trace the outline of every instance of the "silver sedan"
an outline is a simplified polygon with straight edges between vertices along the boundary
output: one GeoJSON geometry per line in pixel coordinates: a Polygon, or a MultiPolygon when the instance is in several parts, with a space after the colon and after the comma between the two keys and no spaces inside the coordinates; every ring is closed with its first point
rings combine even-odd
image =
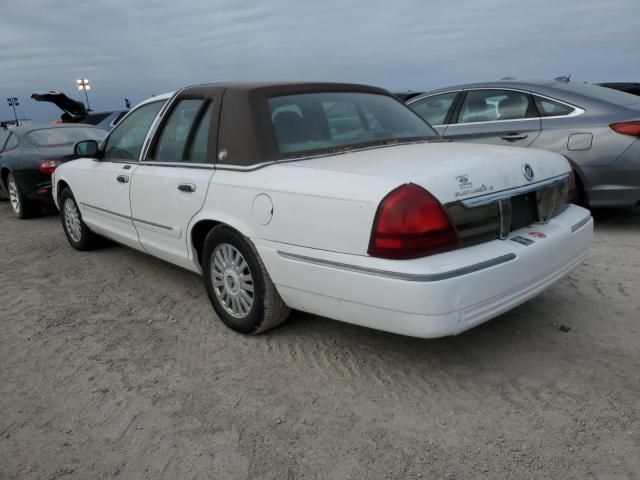
{"type": "Polygon", "coordinates": [[[613,207],[636,206],[640,205],[640,97],[595,85],[560,79],[561,80],[535,82],[503,81],[461,85],[432,91],[406,101],[408,105],[436,129],[444,138],[460,141],[539,148],[560,153],[569,159],[575,169],[580,203],[594,207],[613,207]]]}

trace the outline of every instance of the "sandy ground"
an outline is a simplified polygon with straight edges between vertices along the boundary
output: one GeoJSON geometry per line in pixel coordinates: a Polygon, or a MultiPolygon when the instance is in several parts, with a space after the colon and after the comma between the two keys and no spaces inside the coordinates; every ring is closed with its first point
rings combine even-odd
{"type": "Polygon", "coordinates": [[[265,335],[248,338],[231,333],[215,317],[198,276],[123,247],[111,245],[92,253],[76,252],[68,245],[56,215],[27,221],[14,220],[7,202],[0,203],[0,478],[77,479],[228,479],[384,479],[640,479],[640,273],[640,212],[596,212],[596,239],[590,259],[566,279],[527,304],[461,336],[432,341],[405,338],[295,312],[288,323],[265,335]]]}

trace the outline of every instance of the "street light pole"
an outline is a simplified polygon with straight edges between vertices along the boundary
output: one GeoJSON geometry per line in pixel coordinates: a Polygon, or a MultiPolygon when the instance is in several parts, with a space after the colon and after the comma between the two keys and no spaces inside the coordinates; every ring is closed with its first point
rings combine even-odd
{"type": "Polygon", "coordinates": [[[91,111],[91,110],[88,97],[88,91],[91,87],[88,79],[77,79],[76,82],[77,85],[79,90],[83,90],[84,91],[87,104],[87,111],[91,111]]]}
{"type": "Polygon", "coordinates": [[[7,100],[9,106],[13,108],[15,120],[16,122],[16,126],[19,126],[19,122],[16,109],[16,106],[19,106],[19,102],[17,97],[8,97],[7,100]]]}

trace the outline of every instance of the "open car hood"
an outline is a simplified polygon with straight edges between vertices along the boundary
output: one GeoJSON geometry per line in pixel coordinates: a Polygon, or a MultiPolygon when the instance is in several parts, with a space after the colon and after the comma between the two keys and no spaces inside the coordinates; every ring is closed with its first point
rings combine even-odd
{"type": "Polygon", "coordinates": [[[63,93],[55,91],[51,91],[46,93],[40,94],[35,93],[31,95],[31,98],[37,101],[50,102],[54,104],[64,112],[70,115],[74,121],[79,121],[87,115],[87,111],[84,103],[70,98],[63,93]]]}

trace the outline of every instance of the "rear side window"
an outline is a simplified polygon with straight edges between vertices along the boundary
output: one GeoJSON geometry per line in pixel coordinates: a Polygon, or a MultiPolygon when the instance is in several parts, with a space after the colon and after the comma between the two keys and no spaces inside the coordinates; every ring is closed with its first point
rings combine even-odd
{"type": "Polygon", "coordinates": [[[147,134],[153,122],[164,103],[163,101],[158,101],[143,105],[132,112],[128,117],[118,124],[112,132],[107,141],[103,158],[106,160],[138,160],[147,134]]]}
{"type": "Polygon", "coordinates": [[[183,99],[178,102],[164,125],[152,157],[153,161],[168,162],[178,162],[183,160],[186,145],[190,131],[196,118],[198,112],[203,103],[202,99],[183,99]]]}
{"type": "Polygon", "coordinates": [[[539,113],[541,117],[558,116],[564,116],[570,114],[575,110],[569,106],[555,101],[540,97],[534,96],[536,106],[539,113]]]}
{"type": "Polygon", "coordinates": [[[213,112],[213,103],[210,103],[203,117],[202,118],[195,134],[188,158],[191,162],[198,163],[208,163],[209,134],[213,112]]]}
{"type": "Polygon", "coordinates": [[[458,92],[449,92],[424,98],[414,102],[409,105],[414,111],[430,124],[435,126],[444,124],[447,115],[452,106],[458,92]]]}
{"type": "Polygon", "coordinates": [[[437,137],[437,133],[402,103],[390,96],[359,92],[326,92],[281,96],[268,99],[271,119],[279,151],[283,153],[292,153],[316,151],[331,151],[337,148],[354,147],[415,140],[437,137]]]}
{"type": "Polygon", "coordinates": [[[530,97],[526,93],[508,90],[474,90],[467,93],[460,113],[458,123],[470,123],[503,120],[511,120],[532,117],[536,116],[534,108],[530,101],[530,97]]]}

